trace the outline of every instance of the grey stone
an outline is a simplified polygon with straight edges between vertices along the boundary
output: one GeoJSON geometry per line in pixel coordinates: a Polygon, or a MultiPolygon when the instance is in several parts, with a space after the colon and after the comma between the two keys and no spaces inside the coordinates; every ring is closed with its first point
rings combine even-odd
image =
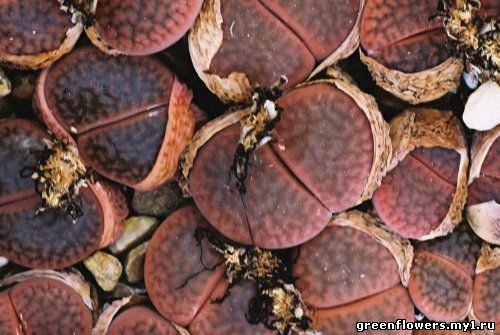
{"type": "Polygon", "coordinates": [[[133,247],[143,241],[148,237],[151,236],[154,231],[158,226],[159,220],[153,217],[145,216],[133,216],[124,221],[124,230],[122,234],[118,238],[109,248],[112,253],[116,255],[133,247]]]}
{"type": "Polygon", "coordinates": [[[161,219],[165,218],[176,210],[182,207],[187,202],[183,197],[181,190],[176,181],[172,181],[164,184],[155,190],[151,191],[135,191],[133,196],[132,207],[135,212],[142,215],[151,215],[161,219]]]}

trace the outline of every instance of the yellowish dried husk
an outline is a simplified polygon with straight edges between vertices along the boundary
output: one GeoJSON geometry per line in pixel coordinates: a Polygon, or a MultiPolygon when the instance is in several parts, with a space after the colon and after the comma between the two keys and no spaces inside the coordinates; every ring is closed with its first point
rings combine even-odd
{"type": "Polygon", "coordinates": [[[87,35],[91,42],[103,52],[109,55],[113,56],[117,56],[121,54],[118,50],[115,49],[101,38],[98,32],[100,28],[96,25],[92,25],[85,29],[87,35]]]}
{"type": "Polygon", "coordinates": [[[471,227],[477,235],[485,241],[493,244],[500,245],[500,204],[493,200],[483,203],[466,206],[466,217],[471,227]]]}
{"type": "Polygon", "coordinates": [[[489,131],[485,132],[475,132],[471,150],[471,166],[469,175],[468,184],[469,185],[476,179],[480,176],[482,165],[491,147],[495,141],[500,135],[500,125],[489,131]]]}
{"type": "Polygon", "coordinates": [[[459,86],[461,74],[463,70],[463,64],[461,60],[454,58],[450,58],[435,67],[420,72],[412,73],[406,73],[401,71],[389,69],[374,59],[364,54],[360,48],[360,56],[361,60],[368,68],[376,84],[395,96],[414,105],[435,100],[441,97],[455,89],[459,86]]]}
{"type": "MultiPolygon", "coordinates": [[[[471,227],[477,235],[486,241],[493,244],[500,245],[500,204],[493,200],[483,203],[471,205],[467,205],[465,213],[468,221],[471,227]]],[[[472,182],[480,176],[482,165],[492,145],[500,136],[500,125],[489,131],[476,133],[471,150],[471,166],[469,174],[468,185],[472,184],[472,182]]]]}
{"type": "Polygon", "coordinates": [[[31,55],[13,55],[0,51],[0,63],[10,67],[22,69],[30,69],[34,70],[46,67],[54,62],[64,55],[71,51],[75,45],[83,30],[83,25],[79,22],[78,22],[66,32],[66,37],[65,39],[58,49],[47,52],[31,55]]]}
{"type": "Polygon", "coordinates": [[[467,171],[469,162],[466,143],[462,133],[460,122],[453,115],[452,111],[443,111],[427,108],[409,108],[391,121],[392,160],[389,165],[389,171],[396,167],[411,151],[421,147],[427,148],[434,147],[441,147],[457,151],[461,156],[457,180],[457,185],[455,193],[447,215],[436,228],[427,234],[419,238],[419,240],[427,240],[446,235],[453,231],[456,225],[462,221],[462,211],[465,205],[467,196],[467,171]]]}
{"type": "MultiPolygon", "coordinates": [[[[383,118],[373,97],[363,92],[353,84],[352,80],[344,73],[336,68],[330,68],[327,73],[333,78],[307,82],[299,85],[292,89],[303,87],[307,85],[313,85],[319,83],[325,83],[334,86],[352,98],[363,111],[370,123],[374,142],[374,159],[372,164],[372,168],[368,177],[362,194],[356,203],[359,204],[372,197],[373,193],[380,184],[383,177],[386,173],[388,165],[391,160],[391,152],[392,148],[389,133],[389,126],[383,118]]],[[[251,107],[228,112],[224,115],[209,122],[196,133],[181,156],[180,164],[181,174],[179,184],[185,196],[191,196],[188,185],[188,176],[198,150],[211,138],[220,131],[242,120],[251,113],[251,107]]]]}
{"type": "Polygon", "coordinates": [[[189,43],[189,50],[194,67],[200,78],[204,81],[208,88],[220,98],[225,103],[237,102],[246,103],[250,103],[252,94],[256,84],[251,84],[245,73],[235,72],[231,73],[227,78],[221,78],[220,76],[208,73],[209,68],[212,60],[222,44],[223,40],[221,5],[221,0],[206,0],[199,15],[190,31],[188,39],[189,43]]]}
{"type": "Polygon", "coordinates": [[[105,335],[115,315],[123,308],[127,306],[131,306],[148,301],[146,297],[141,296],[137,295],[132,295],[121,299],[113,301],[113,302],[104,306],[102,311],[92,331],[92,335],[105,335]]]}
{"type": "Polygon", "coordinates": [[[355,24],[353,28],[348,36],[336,50],[319,64],[313,71],[308,78],[309,80],[325,69],[336,64],[340,60],[348,57],[352,54],[358,49],[360,42],[360,38],[361,20],[364,7],[366,3],[366,0],[360,0],[360,7],[357,19],[355,24]]]}
{"type": "Polygon", "coordinates": [[[1,98],[11,93],[11,85],[10,81],[1,68],[0,69],[0,98],[1,98]]]}
{"type": "Polygon", "coordinates": [[[376,240],[391,252],[397,263],[402,284],[407,288],[410,276],[410,271],[414,254],[412,245],[408,239],[401,237],[388,229],[376,215],[366,213],[356,210],[346,212],[335,215],[328,225],[332,226],[339,226],[355,228],[367,234],[376,240]]]}
{"type": "Polygon", "coordinates": [[[98,308],[98,302],[96,294],[90,284],[86,282],[82,274],[75,269],[70,269],[67,271],[41,270],[37,269],[19,273],[8,277],[0,281],[0,289],[6,287],[28,280],[38,278],[45,278],[57,280],[67,285],[76,291],[81,297],[86,306],[93,312],[97,312],[98,308]]]}
{"type": "MultiPolygon", "coordinates": [[[[105,305],[92,331],[92,335],[106,335],[109,328],[115,316],[119,313],[121,309],[144,303],[148,303],[149,301],[147,297],[139,295],[131,295],[121,299],[113,301],[114,302],[105,305]]],[[[190,335],[185,329],[172,322],[170,322],[179,333],[181,335],[190,335]]]]}
{"type": "Polygon", "coordinates": [[[495,247],[484,242],[481,250],[481,254],[478,260],[476,268],[476,275],[479,275],[480,273],[498,268],[500,265],[500,247],[495,247]]]}

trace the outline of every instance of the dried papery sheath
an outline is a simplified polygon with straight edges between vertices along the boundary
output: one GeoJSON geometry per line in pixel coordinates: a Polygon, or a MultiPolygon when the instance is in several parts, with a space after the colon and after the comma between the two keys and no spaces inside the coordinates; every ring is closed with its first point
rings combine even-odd
{"type": "Polygon", "coordinates": [[[257,87],[268,87],[282,75],[286,75],[289,80],[286,88],[290,88],[311,77],[343,58],[348,58],[359,46],[359,29],[364,0],[316,0],[313,6],[304,1],[246,0],[210,0],[204,2],[202,9],[189,34],[189,49],[194,68],[210,90],[226,103],[235,102],[251,103],[253,90],[257,87]]]}
{"type": "Polygon", "coordinates": [[[428,19],[436,15],[436,3],[432,0],[413,1],[409,0],[392,1],[378,0],[367,1],[361,22],[361,47],[360,54],[361,60],[368,68],[376,84],[393,95],[414,105],[438,99],[459,86],[463,65],[459,59],[451,57],[446,47],[447,36],[439,18],[428,19]]]}
{"type": "Polygon", "coordinates": [[[88,175],[85,167],[80,160],[77,150],[74,146],[65,144],[56,140],[52,140],[44,139],[45,145],[45,149],[40,152],[32,153],[38,155],[38,163],[36,167],[25,167],[21,172],[22,177],[31,177],[35,182],[35,187],[42,199],[43,203],[39,210],[42,212],[50,208],[61,208],[71,215],[75,220],[82,215],[81,208],[74,200],[79,193],[80,187],[88,187],[88,175]]]}
{"type": "Polygon", "coordinates": [[[459,120],[449,111],[421,108],[409,108],[391,121],[391,138],[393,155],[389,165],[388,172],[375,192],[372,200],[375,208],[382,221],[394,231],[404,237],[425,240],[449,234],[461,220],[467,194],[466,184],[468,164],[467,148],[459,120]]]}
{"type": "Polygon", "coordinates": [[[500,160],[498,154],[500,150],[500,126],[498,126],[487,132],[478,132],[474,135],[474,139],[471,150],[471,165],[468,182],[468,192],[469,194],[465,211],[468,222],[477,235],[486,241],[493,244],[500,245],[500,178],[499,174],[500,160]]]}
{"type": "Polygon", "coordinates": [[[318,334],[312,330],[312,320],[307,316],[308,310],[299,293],[293,284],[296,279],[291,274],[291,270],[281,254],[256,247],[244,246],[222,241],[208,229],[199,226],[195,232],[195,238],[200,242],[205,238],[218,253],[222,255],[225,268],[225,276],[229,283],[229,288],[222,297],[218,298],[215,302],[222,302],[230,293],[230,289],[243,280],[249,280],[255,283],[256,295],[250,300],[246,316],[247,321],[253,324],[261,323],[270,330],[277,330],[279,335],[298,334],[318,334]]]}
{"type": "Polygon", "coordinates": [[[481,82],[485,81],[489,79],[500,82],[500,23],[493,17],[482,18],[478,13],[481,7],[481,1],[477,0],[441,0],[439,8],[439,15],[444,16],[444,23],[453,55],[464,60],[467,72],[475,77],[481,82]]]}

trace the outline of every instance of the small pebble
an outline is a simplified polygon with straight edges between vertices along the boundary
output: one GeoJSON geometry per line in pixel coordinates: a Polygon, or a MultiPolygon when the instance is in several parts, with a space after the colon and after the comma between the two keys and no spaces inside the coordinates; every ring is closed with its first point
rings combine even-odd
{"type": "Polygon", "coordinates": [[[500,85],[492,80],[484,83],[474,92],[470,95],[464,109],[463,118],[464,123],[466,124],[468,128],[480,131],[486,131],[491,129],[500,124],[500,106],[499,102],[500,92],[500,85]]]}
{"type": "Polygon", "coordinates": [[[24,71],[16,74],[12,80],[12,96],[17,99],[24,100],[31,100],[33,96],[34,91],[37,77],[36,74],[37,73],[24,71]]]}
{"type": "Polygon", "coordinates": [[[7,95],[10,94],[11,90],[11,85],[10,81],[6,76],[2,69],[0,67],[0,98],[2,98],[7,95]]]}
{"type": "Polygon", "coordinates": [[[105,291],[110,292],[115,288],[122,273],[122,266],[119,260],[115,257],[109,254],[99,251],[84,260],[84,264],[86,268],[90,271],[96,280],[98,285],[105,291]]]}
{"type": "Polygon", "coordinates": [[[144,264],[146,252],[149,245],[149,241],[148,241],[141,244],[135,248],[130,251],[126,257],[125,262],[125,274],[128,282],[133,284],[141,281],[144,277],[144,264]]]}
{"type": "Polygon", "coordinates": [[[137,214],[154,216],[161,219],[165,218],[176,210],[182,207],[187,202],[183,197],[181,190],[176,181],[172,181],[164,184],[155,190],[143,192],[144,191],[135,191],[132,202],[132,208],[137,214]]]}
{"type": "Polygon", "coordinates": [[[0,268],[3,267],[9,263],[9,260],[7,258],[0,256],[0,268]]]}
{"type": "Polygon", "coordinates": [[[118,283],[115,288],[112,292],[111,294],[113,298],[118,299],[119,299],[133,295],[143,295],[147,294],[147,292],[145,288],[139,288],[130,286],[122,283],[118,283]]]}
{"type": "Polygon", "coordinates": [[[143,241],[154,232],[158,225],[159,220],[153,217],[145,216],[134,216],[127,219],[124,223],[124,230],[122,234],[109,248],[112,253],[116,255],[133,247],[143,241]]]}

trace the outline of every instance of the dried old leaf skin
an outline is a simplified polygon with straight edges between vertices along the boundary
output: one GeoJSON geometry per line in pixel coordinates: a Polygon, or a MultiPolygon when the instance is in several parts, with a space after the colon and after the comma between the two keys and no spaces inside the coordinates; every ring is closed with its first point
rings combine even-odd
{"type": "Polygon", "coordinates": [[[69,137],[76,142],[84,162],[101,174],[120,183],[139,189],[152,189],[174,175],[179,152],[191,137],[194,131],[194,117],[189,108],[191,96],[190,90],[178,81],[173,73],[157,59],[146,57],[112,57],[104,54],[95,48],[82,48],[69,55],[45,72],[46,78],[37,88],[36,102],[47,125],[60,137],[69,137]]]}
{"type": "Polygon", "coordinates": [[[143,55],[152,54],[164,49],[173,44],[183,36],[191,26],[201,8],[203,0],[178,0],[174,1],[158,0],[152,0],[144,2],[131,0],[99,0],[96,8],[94,26],[102,40],[113,49],[121,53],[131,55],[143,55]]]}
{"type": "Polygon", "coordinates": [[[252,85],[257,83],[261,86],[269,86],[278,80],[281,75],[286,75],[288,79],[287,87],[290,87],[302,81],[312,71],[314,64],[314,57],[300,39],[256,0],[228,0],[221,2],[223,42],[210,64],[209,73],[225,77],[234,72],[245,73],[252,85]]]}
{"type": "Polygon", "coordinates": [[[171,324],[152,309],[145,306],[135,306],[127,309],[116,317],[111,324],[107,333],[109,335],[177,335],[179,334],[171,324]]]}
{"type": "MultiPolygon", "coordinates": [[[[62,268],[73,264],[81,260],[100,247],[105,234],[106,222],[104,216],[103,199],[113,206],[123,206],[125,201],[120,193],[106,188],[105,199],[89,188],[81,188],[75,202],[82,204],[83,214],[74,224],[72,216],[61,210],[50,209],[35,215],[42,205],[40,196],[36,193],[34,182],[31,178],[20,178],[20,172],[24,167],[37,166],[37,156],[29,151],[44,150],[43,140],[48,138],[48,134],[36,123],[29,121],[17,119],[12,119],[0,122],[0,133],[4,135],[0,144],[0,157],[3,163],[10,163],[0,169],[0,183],[3,187],[0,192],[0,253],[17,263],[30,268],[62,268]]],[[[126,216],[127,208],[115,208],[108,212],[115,220],[117,215],[126,216]]]]}
{"type": "MultiPolygon", "coordinates": [[[[317,325],[317,329],[326,334],[351,335],[356,332],[356,323],[362,320],[365,322],[374,322],[389,321],[394,322],[398,319],[403,319],[410,321],[414,321],[414,310],[407,292],[400,284],[390,289],[360,301],[333,309],[325,309],[317,310],[314,316],[315,325],[317,325]]],[[[387,331],[375,331],[365,331],[364,333],[372,335],[382,335],[387,334],[387,331]]],[[[407,335],[411,335],[411,330],[406,330],[402,331],[398,331],[398,334],[407,335]]]]}
{"type": "MultiPolygon", "coordinates": [[[[248,308],[248,302],[255,294],[255,290],[251,282],[245,281],[231,288],[231,293],[221,304],[213,304],[210,300],[206,302],[188,328],[192,335],[230,335],[234,334],[249,335],[257,334],[266,335],[276,334],[276,331],[267,330],[262,324],[252,325],[245,318],[245,313],[248,308]]],[[[220,283],[212,295],[213,300],[223,295],[228,284],[224,281],[220,283]]]]}
{"type": "Polygon", "coordinates": [[[375,59],[380,63],[392,69],[410,73],[419,72],[433,67],[445,61],[449,56],[446,47],[446,36],[441,19],[428,20],[437,12],[436,2],[430,0],[420,1],[386,1],[377,0],[368,2],[364,10],[361,26],[361,44],[369,56],[375,59]]]}
{"type": "Polygon", "coordinates": [[[0,293],[0,334],[5,335],[16,335],[23,334],[15,309],[10,300],[9,296],[8,291],[3,291],[5,292],[0,293]]]}
{"type": "Polygon", "coordinates": [[[27,335],[37,334],[48,335],[87,334],[91,333],[93,321],[91,312],[87,307],[78,293],[68,286],[57,280],[44,278],[27,280],[14,286],[10,292],[10,298],[23,325],[24,333],[27,335]]]}
{"type": "Polygon", "coordinates": [[[354,27],[358,16],[360,5],[360,0],[323,0],[314,2],[313,4],[298,0],[280,0],[276,1],[266,0],[259,0],[266,6],[283,22],[291,28],[300,38],[314,55],[317,61],[324,59],[336,50],[347,38],[349,34],[354,27]]]}
{"type": "Polygon", "coordinates": [[[73,26],[69,17],[64,12],[59,9],[59,5],[56,1],[46,0],[2,0],[0,3],[0,53],[7,53],[13,55],[33,55],[56,50],[63,42],[66,36],[66,32],[73,26]]]}
{"type": "Polygon", "coordinates": [[[373,203],[377,212],[385,223],[393,230],[404,237],[415,238],[425,235],[438,226],[448,213],[456,188],[460,156],[456,151],[439,147],[419,148],[413,151],[400,162],[382,181],[381,185],[374,194],[373,203]]]}
{"type": "MultiPolygon", "coordinates": [[[[167,218],[157,230],[151,241],[146,255],[145,268],[145,283],[150,297],[155,307],[162,316],[178,324],[185,326],[191,322],[223,276],[223,267],[219,267],[214,271],[205,271],[189,280],[185,287],[181,288],[188,277],[202,270],[203,266],[200,260],[200,250],[194,235],[195,230],[198,225],[207,225],[206,221],[195,207],[189,206],[177,211],[167,218]]],[[[203,242],[203,262],[207,267],[211,267],[221,261],[221,257],[212,249],[208,243],[203,242]]]]}
{"type": "MultiPolygon", "coordinates": [[[[265,248],[284,248],[302,243],[319,233],[328,222],[330,214],[296,179],[287,169],[267,144],[254,151],[249,166],[249,176],[245,182],[247,191],[243,198],[246,208],[246,213],[255,244],[265,248]]],[[[189,186],[199,209],[214,227],[232,240],[245,244],[252,244],[246,221],[245,211],[234,178],[230,180],[230,170],[240,133],[240,124],[235,124],[218,133],[204,146],[197,152],[196,163],[189,174],[189,186]]]]}
{"type": "Polygon", "coordinates": [[[500,138],[497,138],[491,146],[481,166],[480,176],[469,185],[468,206],[493,200],[500,204],[500,138]]]}
{"type": "Polygon", "coordinates": [[[391,253],[381,244],[365,233],[353,228],[333,226],[328,228],[319,235],[301,247],[299,257],[294,267],[294,276],[298,278],[296,286],[305,302],[310,304],[319,309],[328,308],[355,302],[391,288],[400,283],[400,279],[396,261],[391,253]]]}
{"type": "Polygon", "coordinates": [[[498,283],[500,282],[500,267],[496,267],[496,268],[483,272],[477,275],[474,280],[473,303],[473,308],[474,314],[480,321],[495,321],[497,326],[498,326],[500,319],[500,295],[498,283]]]}
{"type": "Polygon", "coordinates": [[[281,119],[273,133],[275,140],[272,146],[275,152],[293,172],[319,200],[333,212],[339,212],[354,206],[360,198],[366,185],[366,181],[373,164],[373,137],[369,122],[364,113],[351,98],[333,86],[326,84],[314,84],[289,92],[276,102],[284,110],[281,119]]]}

